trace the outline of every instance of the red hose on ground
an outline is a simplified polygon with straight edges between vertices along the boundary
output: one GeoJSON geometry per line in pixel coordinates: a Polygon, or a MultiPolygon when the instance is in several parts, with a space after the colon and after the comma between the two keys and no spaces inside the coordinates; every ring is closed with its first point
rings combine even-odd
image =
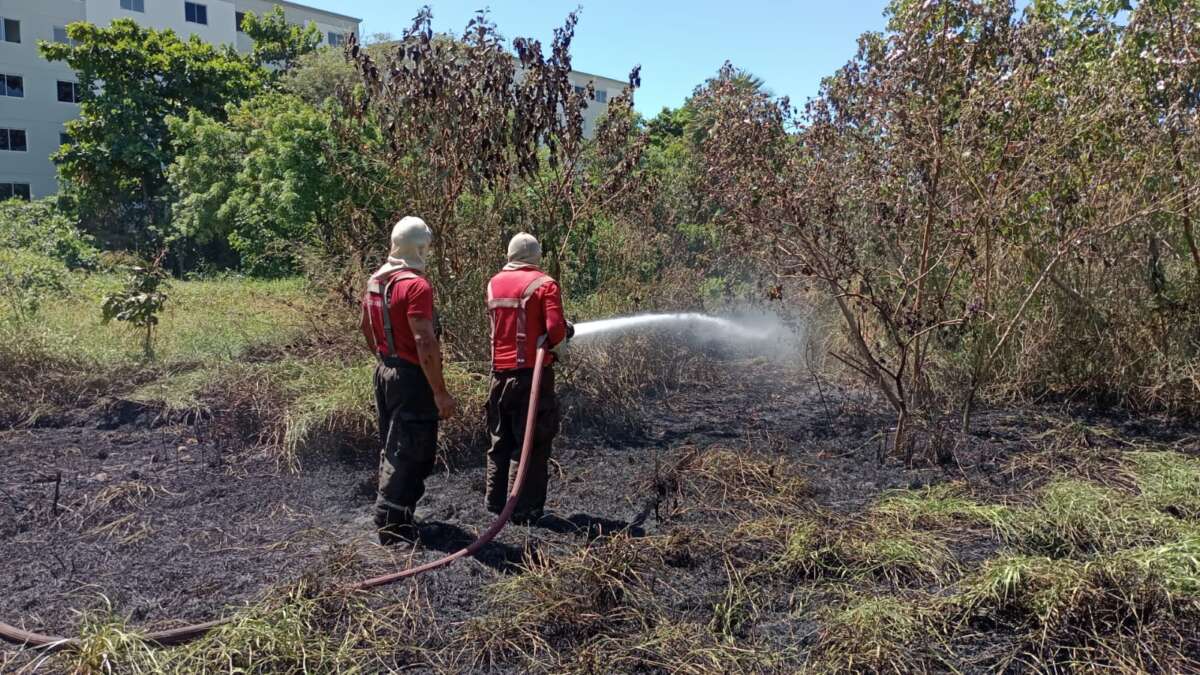
{"type": "MultiPolygon", "coordinates": [[[[537,401],[540,393],[541,377],[546,351],[544,347],[538,349],[534,366],[523,444],[514,484],[504,508],[491,525],[468,546],[436,560],[398,572],[358,581],[345,588],[349,591],[361,591],[392,583],[443,567],[463,557],[475,554],[499,534],[507,524],[516,506],[518,497],[526,475],[537,412],[537,401]]],[[[31,647],[41,647],[51,651],[78,643],[78,639],[47,635],[24,630],[0,621],[0,639],[31,647]]],[[[229,618],[188,625],[177,628],[153,632],[141,636],[143,640],[164,646],[184,643],[200,637],[212,629],[230,622],[229,618]]]]}

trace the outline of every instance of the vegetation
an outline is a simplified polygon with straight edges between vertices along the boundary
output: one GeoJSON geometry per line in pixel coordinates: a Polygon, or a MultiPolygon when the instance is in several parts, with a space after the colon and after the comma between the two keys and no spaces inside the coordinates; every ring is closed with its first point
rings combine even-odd
{"type": "MultiPolygon", "coordinates": [[[[417,585],[403,595],[369,599],[316,581],[348,564],[276,588],[205,640],[177,649],[147,649],[119,616],[89,616],[80,645],[50,658],[52,667],[79,672],[506,670],[557,672],[913,672],[959,670],[1173,672],[1200,669],[1200,469],[1193,444],[1169,445],[1049,411],[1047,399],[1114,407],[1161,427],[1200,413],[1200,257],[1196,237],[1200,69],[1192,52],[1200,5],[1190,0],[1036,0],[1019,10],[1008,0],[894,1],[885,31],[861,36],[857,52],[801,109],[768,93],[762,81],[728,63],[679,107],[645,120],[633,111],[639,71],[587,135],[582,115],[596,95],[568,79],[577,16],[571,13],[549,44],[504,38],[483,12],[459,34],[436,35],[426,8],[399,37],[321,50],[315,28],[288,26],[279,11],[245,22],[256,47],[249,57],[116,20],[109,29],[73,23],[70,44],[41,45],[45,56],[75,68],[83,87],[81,113],[56,157],[65,189],[57,202],[0,203],[0,425],[25,428],[118,396],[194,421],[231,448],[263,450],[289,471],[341,449],[375,450],[370,368],[355,325],[365,274],[386,255],[390,227],[402,214],[422,215],[435,229],[430,271],[445,332],[448,384],[467,412],[479,409],[488,392],[484,280],[501,266],[505,240],[519,229],[537,234],[575,320],[648,310],[762,305],[814,327],[804,359],[829,425],[802,438],[755,439],[682,449],[640,486],[664,535],[589,532],[566,550],[527,548],[513,570],[486,580],[486,606],[472,616],[442,614],[417,585]],[[857,504],[827,493],[826,456],[782,452],[839,430],[856,406],[889,414],[866,418],[887,440],[874,457],[882,467],[906,466],[902,485],[857,504]],[[982,408],[1032,408],[1004,453],[965,467],[959,459],[982,408]],[[871,389],[830,412],[823,384],[871,389]]],[[[628,434],[679,386],[728,387],[715,353],[682,354],[651,334],[580,348],[559,367],[568,427],[628,434]]],[[[443,426],[440,461],[450,466],[482,445],[480,422],[468,414],[443,426]]],[[[150,488],[133,479],[99,502],[134,503],[150,488]]],[[[870,484],[881,467],[832,480],[870,484]]]]}
{"type": "Polygon", "coordinates": [[[67,123],[67,133],[71,140],[54,156],[73,212],[89,231],[99,235],[111,247],[136,248],[154,247],[166,234],[168,197],[165,169],[175,157],[167,119],[193,110],[222,116],[226,104],[246,97],[263,85],[263,71],[235,54],[230,46],[220,50],[195,36],[183,41],[172,32],[143,28],[131,20],[116,20],[107,29],[86,23],[74,23],[67,28],[71,43],[40,43],[39,50],[46,59],[65,63],[76,72],[81,92],[80,117],[67,123]]]}

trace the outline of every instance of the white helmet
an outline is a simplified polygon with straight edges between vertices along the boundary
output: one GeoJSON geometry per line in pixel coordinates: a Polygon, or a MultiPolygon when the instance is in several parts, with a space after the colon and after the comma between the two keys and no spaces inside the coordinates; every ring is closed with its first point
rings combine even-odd
{"type": "Polygon", "coordinates": [[[394,225],[391,235],[391,249],[388,260],[391,265],[410,268],[420,271],[424,271],[427,264],[427,258],[432,239],[432,232],[428,225],[420,218],[412,216],[405,216],[394,225]]]}
{"type": "Polygon", "coordinates": [[[542,249],[537,239],[529,233],[521,232],[514,236],[508,245],[507,258],[510,263],[522,263],[535,266],[540,264],[542,249]]]}

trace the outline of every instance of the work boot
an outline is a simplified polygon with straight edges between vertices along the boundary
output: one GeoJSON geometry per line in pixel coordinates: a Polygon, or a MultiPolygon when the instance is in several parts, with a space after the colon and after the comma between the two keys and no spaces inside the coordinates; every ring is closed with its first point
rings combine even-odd
{"type": "Polygon", "coordinates": [[[530,510],[514,513],[511,519],[514,524],[521,525],[535,525],[542,519],[544,514],[543,509],[533,509],[530,510]]]}
{"type": "Polygon", "coordinates": [[[403,545],[415,543],[419,538],[419,531],[417,527],[414,523],[393,523],[383,527],[378,530],[379,541],[381,545],[387,546],[396,545],[403,545]]]}

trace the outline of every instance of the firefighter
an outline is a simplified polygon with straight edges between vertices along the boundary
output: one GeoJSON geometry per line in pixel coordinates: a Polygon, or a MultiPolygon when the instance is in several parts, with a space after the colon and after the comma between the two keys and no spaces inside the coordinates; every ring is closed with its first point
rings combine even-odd
{"type": "MultiPolygon", "coordinates": [[[[488,453],[485,487],[485,506],[492,513],[501,513],[516,472],[509,464],[519,460],[524,436],[533,369],[538,346],[553,348],[572,336],[574,328],[563,317],[561,291],[556,281],[540,269],[541,247],[532,234],[520,233],[513,237],[508,248],[508,264],[488,282],[487,293],[492,342],[492,376],[487,409],[487,425],[492,444],[488,453]]],[[[545,505],[551,444],[559,429],[560,414],[555,393],[553,354],[547,354],[537,404],[537,419],[525,483],[512,519],[519,524],[533,524],[542,518],[545,505]]]]}
{"type": "Polygon", "coordinates": [[[450,419],[458,406],[445,386],[432,287],[424,275],[432,232],[422,219],[407,215],[394,226],[391,236],[391,249],[387,262],[370,277],[362,305],[361,329],[378,361],[374,375],[374,388],[382,448],[374,519],[381,544],[416,541],[417,531],[413,516],[416,505],[425,490],[425,482],[434,464],[439,419],[450,419]]]}

